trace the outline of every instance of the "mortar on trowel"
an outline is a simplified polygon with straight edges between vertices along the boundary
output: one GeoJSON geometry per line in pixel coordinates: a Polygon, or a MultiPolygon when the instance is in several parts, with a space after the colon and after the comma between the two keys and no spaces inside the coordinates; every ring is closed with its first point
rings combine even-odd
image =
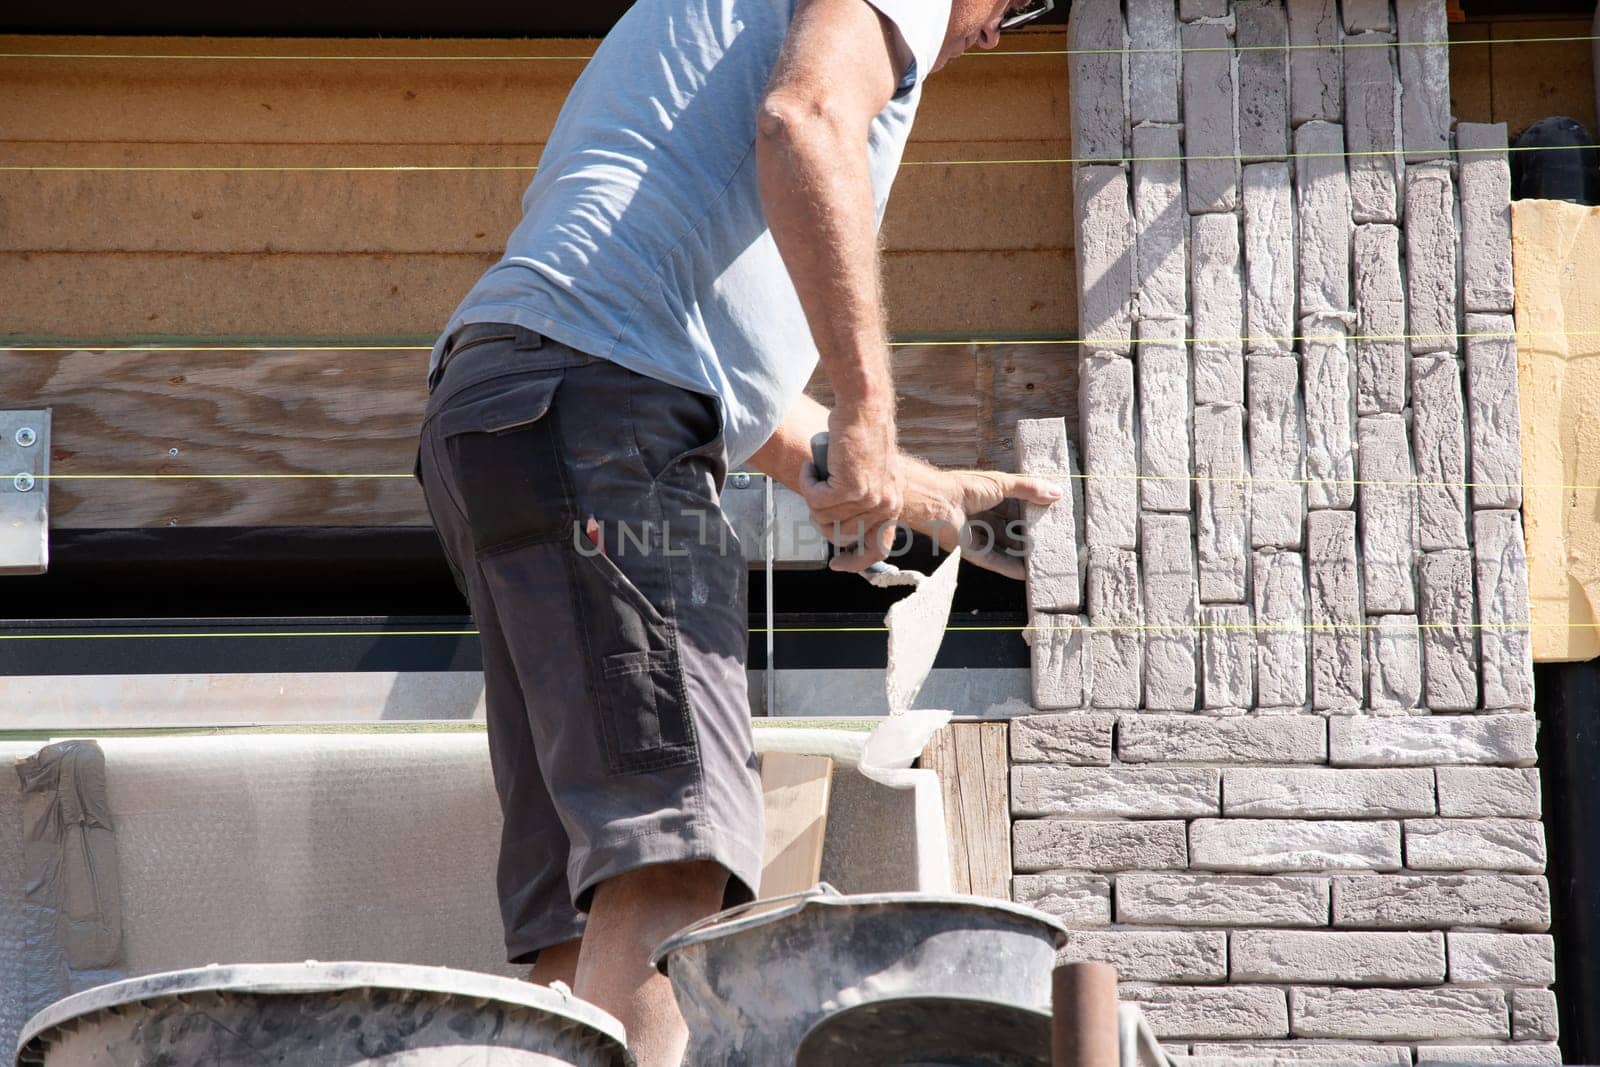
{"type": "MultiPolygon", "coordinates": [[[[669,975],[690,1032],[685,1064],[818,1067],[856,1063],[1048,1067],[1052,965],[1067,933],[1058,920],[1022,905],[968,896],[921,893],[842,895],[825,884],[804,892],[723,911],[674,935],[655,950],[654,963],[669,975]]],[[[909,586],[913,591],[888,610],[887,718],[869,737],[860,756],[860,772],[887,786],[904,786],[906,770],[952,713],[947,710],[911,710],[942,643],[961,559],[957,548],[930,576],[877,563],[863,575],[878,587],[909,586]]],[[[814,465],[825,480],[828,472],[826,434],[812,440],[814,465]]]]}

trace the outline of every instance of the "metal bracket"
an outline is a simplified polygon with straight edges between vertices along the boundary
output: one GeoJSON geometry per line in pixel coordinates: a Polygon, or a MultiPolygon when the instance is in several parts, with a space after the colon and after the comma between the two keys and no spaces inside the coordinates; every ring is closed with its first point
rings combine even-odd
{"type": "Polygon", "coordinates": [[[775,569],[820,569],[827,564],[828,546],[820,531],[811,523],[804,497],[772,481],[770,499],[767,490],[770,479],[758,474],[736,474],[729,477],[722,491],[722,507],[739,538],[748,564],[753,568],[765,566],[769,559],[775,569]]]}
{"type": "Polygon", "coordinates": [[[46,410],[0,410],[0,575],[42,574],[48,570],[51,412],[46,410]]]}

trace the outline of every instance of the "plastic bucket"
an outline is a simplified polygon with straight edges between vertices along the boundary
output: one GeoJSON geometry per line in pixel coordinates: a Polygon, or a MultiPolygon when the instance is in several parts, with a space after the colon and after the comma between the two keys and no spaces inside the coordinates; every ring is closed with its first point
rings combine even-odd
{"type": "Polygon", "coordinates": [[[1066,940],[1066,928],[1052,917],[1020,905],[978,897],[905,893],[843,896],[824,885],[804,893],[727,910],[672,936],[655,951],[655,963],[669,975],[691,1034],[685,1064],[761,1067],[794,1063],[804,1038],[817,1024],[839,1012],[867,1004],[930,997],[982,998],[993,1003],[1049,1014],[1051,1003],[1051,977],[1056,953],[1066,940]]]}
{"type": "Polygon", "coordinates": [[[209,1067],[300,1065],[307,1067],[444,1067],[630,1067],[622,1024],[596,1007],[546,988],[498,976],[439,968],[381,963],[314,963],[223,965],[147,976],[100,987],[63,999],[34,1017],[23,1030],[16,1061],[19,1067],[125,1067],[148,1064],[205,1064],[209,1067]]]}

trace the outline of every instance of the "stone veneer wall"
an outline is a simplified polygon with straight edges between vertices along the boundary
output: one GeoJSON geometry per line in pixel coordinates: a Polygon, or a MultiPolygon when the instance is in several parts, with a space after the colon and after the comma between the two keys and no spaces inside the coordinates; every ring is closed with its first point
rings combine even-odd
{"type": "Polygon", "coordinates": [[[1069,441],[1062,419],[1019,424],[1019,469],[1074,474],[1074,493],[1032,517],[1029,594],[1036,708],[1050,713],[1013,722],[1014,894],[1075,926],[1067,957],[1113,961],[1158,1034],[1194,1057],[1253,1055],[1410,1063],[1432,1059],[1558,1062],[1548,894],[1534,743],[1509,229],[1505,127],[1450,124],[1447,46],[1446,15],[1439,0],[1075,0],[1071,17],[1071,96],[1080,317],[1081,441],[1069,441]]]}

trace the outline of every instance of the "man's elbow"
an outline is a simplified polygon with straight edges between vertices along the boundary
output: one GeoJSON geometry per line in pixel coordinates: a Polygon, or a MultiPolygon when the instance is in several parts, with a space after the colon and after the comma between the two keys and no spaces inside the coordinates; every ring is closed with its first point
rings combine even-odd
{"type": "Polygon", "coordinates": [[[845,109],[825,94],[798,93],[774,90],[763,99],[756,116],[756,131],[758,139],[770,145],[795,145],[822,140],[836,140],[842,138],[853,124],[845,109]]]}

